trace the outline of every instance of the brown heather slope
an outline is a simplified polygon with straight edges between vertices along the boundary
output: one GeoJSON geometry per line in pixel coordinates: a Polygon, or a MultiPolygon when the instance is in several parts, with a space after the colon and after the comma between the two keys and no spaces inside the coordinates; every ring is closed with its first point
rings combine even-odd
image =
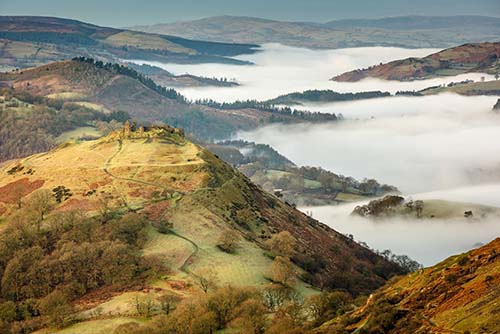
{"type": "Polygon", "coordinates": [[[161,235],[152,227],[144,250],[144,254],[158,254],[171,267],[175,274],[153,284],[162,287],[171,284],[171,280],[193,281],[192,273],[201,273],[211,268],[216,272],[221,282],[242,286],[257,286],[265,283],[272,260],[264,254],[264,242],[275,233],[287,230],[297,239],[298,254],[292,259],[301,278],[297,287],[300,293],[308,294],[314,291],[307,285],[345,289],[355,295],[370,292],[384,283],[390,276],[400,273],[401,269],[341,234],[311,218],[263,191],[243,175],[209,152],[183,138],[181,133],[165,129],[154,129],[144,133],[138,130],[129,134],[119,132],[95,141],[63,145],[51,151],[8,163],[0,168],[0,204],[5,219],[16,212],[16,198],[12,198],[12,190],[23,201],[36,189],[53,189],[62,185],[72,194],[55,207],[56,212],[78,210],[91,214],[101,210],[105,198],[108,207],[121,210],[132,210],[147,218],[152,226],[165,219],[172,223],[175,234],[161,235]],[[242,240],[236,254],[226,254],[216,247],[218,237],[232,229],[242,240]]]}
{"type": "Polygon", "coordinates": [[[494,74],[500,72],[500,42],[495,43],[484,43],[466,44],[441,51],[422,58],[408,58],[374,66],[364,69],[360,69],[344,73],[332,78],[333,81],[346,82],[355,82],[369,77],[387,80],[391,80],[408,81],[420,79],[425,79],[442,76],[456,75],[471,72],[482,72],[490,74],[494,74]]]}
{"type": "Polygon", "coordinates": [[[499,333],[500,327],[500,237],[484,246],[460,255],[453,256],[434,266],[408,275],[400,279],[394,279],[371,296],[365,305],[352,313],[324,324],[314,333],[385,333],[389,334],[402,333],[499,333]]]}

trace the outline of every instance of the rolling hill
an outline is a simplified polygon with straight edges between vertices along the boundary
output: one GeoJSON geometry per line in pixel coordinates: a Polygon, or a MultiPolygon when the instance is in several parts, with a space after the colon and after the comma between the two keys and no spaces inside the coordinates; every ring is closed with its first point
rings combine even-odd
{"type": "MultiPolygon", "coordinates": [[[[156,305],[166,295],[175,296],[177,302],[214,290],[213,279],[220,286],[263,288],[284,285],[302,297],[318,293],[317,287],[324,289],[344,289],[354,295],[367,293],[382,285],[390,276],[401,273],[403,269],[261,190],[240,173],[209,152],[185,139],[182,130],[168,127],[134,127],[127,123],[124,128],[98,140],[64,144],[51,151],[8,162],[0,166],[0,255],[0,304],[1,326],[14,326],[30,331],[48,326],[63,327],[76,322],[69,330],[73,333],[87,332],[96,326],[109,332],[125,322],[147,323],[148,317],[139,306],[145,299],[156,305]],[[282,272],[275,269],[282,264],[297,274],[295,284],[280,279],[282,272]],[[231,249],[224,248],[220,244],[226,234],[231,237],[231,249]]],[[[159,312],[155,305],[152,315],[159,312]]]]}
{"type": "Polygon", "coordinates": [[[106,61],[116,61],[120,59],[133,59],[156,60],[166,62],[192,63],[211,62],[245,64],[244,62],[231,58],[236,55],[255,52],[257,45],[207,42],[157,34],[150,34],[121,29],[102,27],[74,20],[50,17],[26,16],[0,16],[0,65],[6,70],[36,66],[63,59],[70,59],[77,56],[83,56],[95,58],[106,61]]]}
{"type": "Polygon", "coordinates": [[[127,67],[84,58],[76,58],[72,60],[51,63],[43,66],[0,74],[0,86],[11,87],[16,91],[25,92],[34,95],[67,102],[78,103],[100,110],[119,111],[128,113],[132,118],[142,122],[162,122],[183,128],[192,135],[202,140],[226,139],[239,129],[249,129],[273,122],[298,122],[335,121],[337,116],[314,113],[294,113],[290,110],[282,110],[266,107],[254,101],[232,104],[195,104],[188,101],[174,90],[159,86],[150,79],[127,67]]]}
{"type": "Polygon", "coordinates": [[[474,42],[497,41],[500,34],[500,19],[495,17],[467,16],[436,17],[424,16],[408,16],[378,19],[370,19],[338,20],[325,23],[291,22],[276,21],[253,17],[219,16],[190,21],[131,27],[132,30],[142,31],[152,33],[171,34],[189,38],[235,43],[279,43],[292,46],[312,48],[337,48],[379,46],[390,46],[412,48],[444,48],[466,43],[474,42]]]}
{"type": "Polygon", "coordinates": [[[498,237],[487,245],[463,254],[453,256],[438,264],[406,276],[399,280],[394,280],[370,296],[366,304],[350,314],[326,323],[313,333],[388,333],[497,333],[500,326],[498,311],[500,296],[498,289],[500,282],[500,241],[498,237]]]}
{"type": "Polygon", "coordinates": [[[500,42],[488,43],[466,44],[441,51],[422,58],[410,58],[394,61],[384,64],[377,65],[364,69],[359,69],[341,74],[332,78],[333,81],[346,82],[356,82],[368,77],[389,80],[408,81],[422,79],[427,79],[440,76],[451,76],[471,72],[481,72],[491,74],[498,74],[500,71],[500,42]]]}

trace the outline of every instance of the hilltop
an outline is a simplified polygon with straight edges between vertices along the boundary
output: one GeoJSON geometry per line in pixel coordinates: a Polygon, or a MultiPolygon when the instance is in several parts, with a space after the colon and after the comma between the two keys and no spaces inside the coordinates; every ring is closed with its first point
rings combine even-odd
{"type": "Polygon", "coordinates": [[[395,279],[369,297],[365,305],[351,313],[328,322],[313,332],[317,334],[324,333],[407,333],[496,333],[499,327],[498,306],[500,299],[498,288],[500,281],[500,240],[498,237],[487,245],[463,254],[453,256],[434,266],[408,275],[399,280],[395,279]]]}
{"type": "Polygon", "coordinates": [[[440,76],[450,76],[472,72],[479,72],[491,74],[498,74],[500,71],[500,43],[486,43],[466,44],[441,51],[422,58],[410,58],[394,61],[384,64],[377,65],[364,69],[359,69],[341,74],[332,78],[333,81],[348,82],[356,82],[368,77],[389,80],[408,81],[422,79],[427,79],[440,76]]]}
{"type": "Polygon", "coordinates": [[[500,19],[495,17],[467,16],[444,16],[440,17],[424,16],[406,16],[376,19],[366,19],[338,20],[325,23],[297,22],[285,22],[252,17],[230,16],[218,16],[198,20],[132,27],[129,29],[152,33],[171,34],[189,38],[215,41],[264,44],[265,43],[277,43],[293,46],[311,48],[346,48],[353,47],[386,46],[413,48],[443,48],[470,42],[497,41],[500,34],[500,19]]]}
{"type": "Polygon", "coordinates": [[[63,59],[70,59],[77,56],[82,56],[97,58],[104,61],[115,61],[119,59],[134,59],[153,60],[167,62],[192,63],[212,62],[242,64],[247,63],[231,58],[235,55],[253,53],[258,45],[250,44],[220,43],[186,39],[174,36],[144,33],[122,29],[102,27],[79,21],[52,17],[30,16],[0,16],[0,65],[7,69],[32,67],[63,59]]]}
{"type": "Polygon", "coordinates": [[[213,281],[219,286],[265,288],[270,284],[276,287],[282,284],[301,296],[319,293],[318,289],[343,289],[354,295],[370,292],[381,285],[392,275],[402,273],[403,269],[261,190],[240,173],[209,152],[187,140],[181,130],[169,127],[138,127],[126,123],[125,127],[97,140],[62,145],[51,151],[8,162],[0,166],[0,210],[2,235],[0,242],[1,305],[15,305],[14,310],[34,301],[39,304],[43,317],[21,313],[8,321],[24,328],[39,328],[47,324],[61,326],[67,323],[69,314],[73,314],[70,322],[78,322],[73,332],[101,323],[111,330],[125,321],[141,320],[141,308],[133,303],[149,298],[155,306],[166,295],[174,296],[177,300],[187,299],[214,288],[213,281]],[[14,285],[10,284],[17,273],[25,276],[14,285]],[[66,305],[53,313],[48,305],[66,305]],[[276,268],[286,268],[286,281],[276,268]],[[41,269],[49,271],[42,276],[37,276],[41,269]],[[16,267],[16,261],[24,261],[21,267],[16,267]],[[64,265],[65,276],[58,270],[64,265]],[[78,262],[83,255],[86,259],[83,263],[78,262]],[[295,282],[289,281],[292,271],[295,282]]]}

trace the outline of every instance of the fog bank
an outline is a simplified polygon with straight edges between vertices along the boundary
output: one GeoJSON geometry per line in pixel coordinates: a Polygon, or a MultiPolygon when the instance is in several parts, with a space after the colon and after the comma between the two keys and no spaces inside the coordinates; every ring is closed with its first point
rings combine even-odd
{"type": "Polygon", "coordinates": [[[385,98],[381,99],[340,103],[320,106],[315,109],[325,112],[342,113],[347,119],[341,122],[325,124],[273,125],[238,134],[237,138],[270,145],[299,165],[321,166],[337,173],[354,176],[359,179],[370,177],[398,187],[405,193],[425,192],[491,182],[500,181],[500,116],[491,111],[493,105],[496,101],[497,97],[467,97],[451,94],[443,94],[437,96],[385,98]]]}
{"type": "Polygon", "coordinates": [[[265,100],[273,98],[286,93],[311,89],[330,89],[341,92],[355,92],[371,90],[380,90],[394,92],[401,90],[416,90],[440,84],[469,79],[478,80],[484,74],[468,74],[455,77],[409,82],[385,81],[374,79],[368,79],[355,83],[343,83],[328,81],[332,77],[347,71],[409,57],[421,57],[439,51],[438,49],[408,49],[388,47],[374,47],[328,50],[312,50],[285,46],[277,44],[266,44],[259,53],[237,57],[242,60],[252,61],[255,65],[244,66],[219,64],[174,64],[137,60],[132,62],[157,66],[178,75],[187,73],[200,76],[211,77],[224,77],[238,81],[242,85],[238,87],[203,87],[179,88],[178,90],[191,99],[209,98],[221,102],[227,102],[250,99],[265,100]]]}
{"type": "Polygon", "coordinates": [[[500,235],[500,221],[498,217],[484,220],[456,219],[447,220],[431,219],[397,219],[373,220],[349,215],[356,204],[347,204],[347,205],[299,208],[304,212],[308,211],[313,213],[313,217],[328,225],[341,233],[354,235],[355,240],[365,242],[372,248],[380,250],[390,249],[394,253],[407,255],[426,266],[434,265],[452,255],[459,254],[489,242],[500,235]]]}

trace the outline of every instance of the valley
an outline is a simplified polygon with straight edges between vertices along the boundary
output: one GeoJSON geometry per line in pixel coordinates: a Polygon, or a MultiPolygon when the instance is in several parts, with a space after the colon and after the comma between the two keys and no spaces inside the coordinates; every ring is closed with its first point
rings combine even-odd
{"type": "Polygon", "coordinates": [[[132,5],[128,1],[100,3],[97,11],[90,3],[36,4],[29,0],[5,3],[0,22],[0,334],[396,334],[417,333],[497,334],[500,280],[500,103],[498,6],[457,1],[456,7],[436,2],[377,4],[287,2],[245,3],[208,1],[197,4],[148,1],[132,5]],[[321,8],[329,20],[304,20],[321,8]],[[344,12],[354,7],[352,19],[344,12]]]}

